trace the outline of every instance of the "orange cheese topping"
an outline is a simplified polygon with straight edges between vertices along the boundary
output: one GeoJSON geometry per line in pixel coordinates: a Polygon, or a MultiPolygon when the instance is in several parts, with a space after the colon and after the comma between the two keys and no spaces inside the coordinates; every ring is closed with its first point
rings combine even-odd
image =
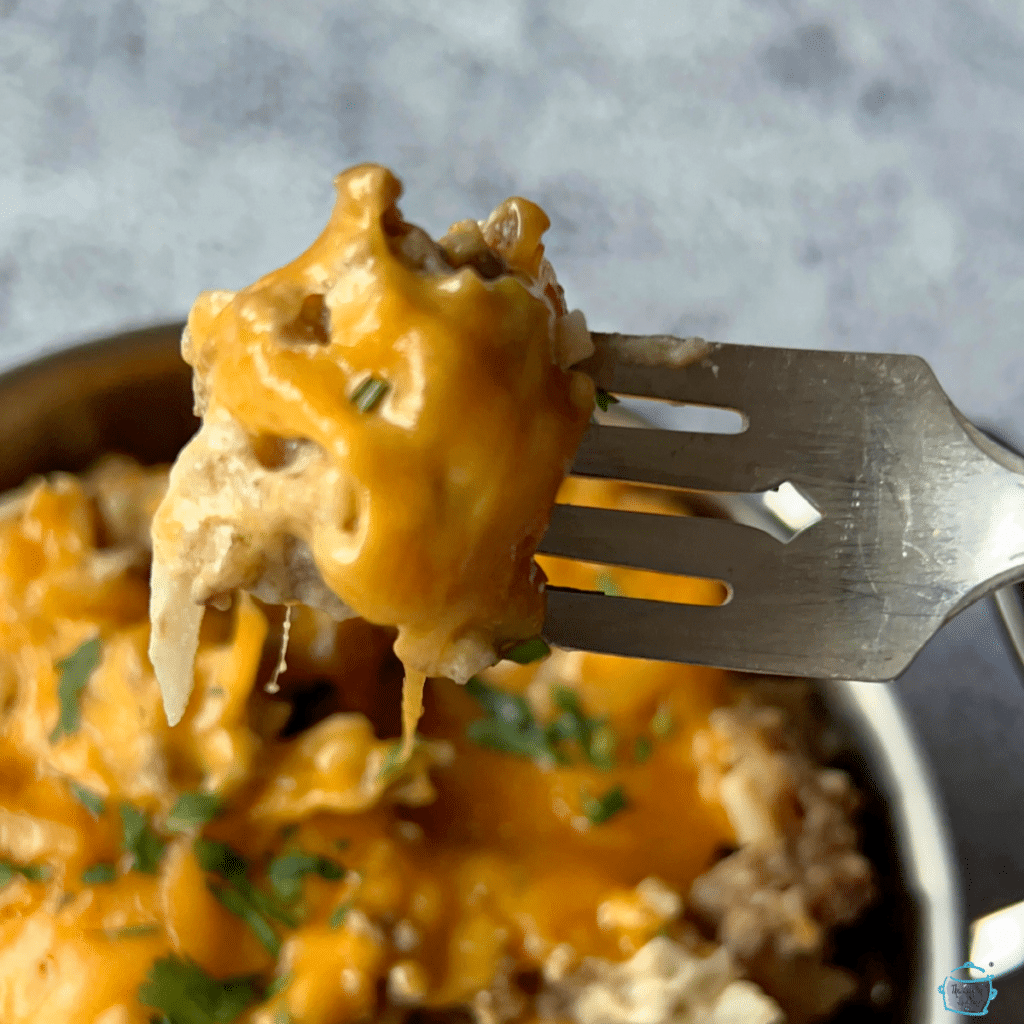
{"type": "Polygon", "coordinates": [[[364,164],[337,177],[338,203],[324,232],[301,257],[239,292],[200,295],[190,315],[182,351],[195,370],[196,398],[205,426],[180,455],[154,526],[153,644],[151,652],[173,722],[181,714],[190,688],[190,658],[203,603],[241,587],[269,600],[314,603],[338,618],[351,613],[398,630],[395,649],[411,675],[406,718],[418,718],[417,688],[425,675],[464,679],[495,661],[504,647],[539,632],[543,617],[543,576],[532,559],[552,502],[594,407],[592,383],[567,365],[590,352],[582,315],[568,312],[539,240],[549,221],[539,208],[520,197],[508,200],[485,222],[461,221],[438,243],[402,220],[395,204],[401,185],[386,169],[364,164]]]}
{"type": "MultiPolygon", "coordinates": [[[[308,609],[295,609],[288,663],[275,695],[262,690],[276,656],[280,611],[240,595],[229,610],[208,612],[199,637],[194,694],[179,726],[168,728],[147,651],[145,563],[128,542],[114,542],[94,499],[94,482],[61,477],[33,485],[0,522],[0,862],[46,870],[30,879],[16,872],[0,890],[0,1020],[12,1024],[146,1024],[154,1011],[139,1001],[139,988],[159,957],[188,957],[212,977],[255,976],[258,996],[238,1020],[255,1024],[290,1018],[296,1024],[343,1024],[379,1012],[382,987],[395,1005],[441,1006],[472,1001],[501,977],[537,969],[557,948],[623,960],[671,920],[649,890],[682,893],[733,837],[722,808],[699,797],[691,739],[730,693],[722,672],[566,653],[527,667],[503,663],[483,674],[484,682],[507,696],[522,696],[540,726],[556,721],[568,691],[586,717],[607,729],[601,765],[567,741],[562,765],[487,749],[469,737],[485,712],[474,690],[431,679],[417,746],[409,762],[394,761],[401,670],[390,651],[393,633],[355,618],[339,623],[308,609]],[[248,884],[271,894],[275,859],[296,851],[329,859],[339,870],[304,877],[286,923],[269,921],[280,950],[275,954],[215,894],[225,880],[204,866],[196,838],[229,844],[246,859],[248,884]],[[54,726],[65,703],[58,662],[98,635],[101,652],[78,697],[78,727],[54,739],[54,726]],[[167,820],[179,795],[198,790],[220,794],[223,812],[182,835],[167,820]],[[148,872],[124,848],[123,807],[140,810],[161,845],[148,872]],[[619,786],[625,805],[598,825],[587,819],[588,802],[619,786]],[[85,883],[82,872],[97,864],[113,864],[113,880],[85,883]],[[292,720],[322,690],[312,724],[292,720]],[[103,805],[89,811],[74,788],[89,790],[103,805]],[[274,977],[280,990],[261,994],[274,977]]],[[[120,486],[126,495],[151,488],[152,473],[123,470],[120,486]]],[[[620,506],[636,497],[601,485],[587,485],[589,498],[620,506]]],[[[684,583],[694,600],[715,600],[701,583],[684,583]]],[[[597,568],[576,567],[581,585],[595,586],[597,568]]],[[[614,571],[618,586],[630,587],[629,573],[614,571]]]]}

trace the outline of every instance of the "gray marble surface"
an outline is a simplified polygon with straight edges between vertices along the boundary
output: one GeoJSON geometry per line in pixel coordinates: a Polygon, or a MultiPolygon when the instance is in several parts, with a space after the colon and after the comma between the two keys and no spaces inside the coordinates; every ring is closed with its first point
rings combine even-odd
{"type": "MultiPolygon", "coordinates": [[[[331,206],[333,173],[357,161],[389,163],[406,182],[405,215],[436,233],[461,216],[481,216],[511,192],[537,199],[552,216],[549,251],[569,295],[596,328],[693,333],[730,341],[919,353],[928,358],[954,400],[967,414],[1024,444],[1024,9],[1017,0],[909,0],[839,5],[831,0],[656,0],[633,7],[604,0],[422,0],[418,4],[259,0],[0,0],[0,362],[6,363],[124,326],[180,318],[201,288],[240,286],[299,252],[320,229],[331,206]]],[[[956,620],[898,684],[939,772],[958,838],[971,913],[1024,894],[1024,698],[986,606],[956,620]]],[[[992,1009],[1013,1007],[1010,984],[992,1009]]]]}

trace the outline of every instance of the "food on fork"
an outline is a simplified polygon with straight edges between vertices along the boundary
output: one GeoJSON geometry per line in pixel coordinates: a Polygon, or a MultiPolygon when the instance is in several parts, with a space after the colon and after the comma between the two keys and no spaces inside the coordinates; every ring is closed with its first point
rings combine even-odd
{"type": "Polygon", "coordinates": [[[436,243],[398,213],[399,182],[384,168],[364,164],[337,177],[338,202],[324,232],[303,256],[238,292],[206,292],[194,303],[183,340],[183,354],[194,370],[196,408],[204,423],[174,463],[167,496],[155,516],[150,650],[171,724],[181,719],[191,689],[193,664],[204,607],[241,589],[270,602],[302,602],[340,619],[354,614],[398,630],[395,648],[407,671],[407,741],[412,738],[424,676],[444,676],[463,682],[516,644],[541,632],[544,579],[532,558],[557,490],[590,418],[595,391],[589,378],[568,368],[592,351],[582,313],[568,310],[539,238],[549,223],[541,209],[521,198],[508,199],[483,222],[461,221],[436,243]]]}

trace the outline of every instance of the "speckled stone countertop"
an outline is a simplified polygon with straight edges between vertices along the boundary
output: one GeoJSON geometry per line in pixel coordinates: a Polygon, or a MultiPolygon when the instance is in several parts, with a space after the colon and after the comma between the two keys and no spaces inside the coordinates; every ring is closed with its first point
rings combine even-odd
{"type": "MultiPolygon", "coordinates": [[[[538,200],[552,216],[548,249],[570,299],[596,328],[691,333],[738,342],[921,353],[965,413],[1024,445],[1024,7],[1016,0],[929,0],[841,5],[828,0],[722,0],[713,4],[658,0],[628,7],[605,0],[348,2],[251,0],[0,0],[0,364],[123,327],[181,318],[200,289],[239,287],[304,249],[331,209],[333,173],[359,160],[383,161],[405,178],[405,215],[434,232],[467,215],[479,217],[512,192],[538,200]]],[[[1024,896],[1024,698],[987,605],[953,622],[898,684],[938,771],[955,829],[972,915],[1024,896]]],[[[1024,1001],[1007,978],[992,1012],[1002,1020],[1024,1020],[1024,1001]]]]}

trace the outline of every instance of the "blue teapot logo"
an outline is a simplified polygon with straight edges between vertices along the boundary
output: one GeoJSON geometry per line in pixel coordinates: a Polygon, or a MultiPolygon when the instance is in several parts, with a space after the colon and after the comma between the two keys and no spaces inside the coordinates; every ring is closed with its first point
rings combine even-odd
{"type": "Polygon", "coordinates": [[[990,1003],[998,993],[991,983],[995,976],[985,972],[972,962],[968,961],[960,967],[954,969],[938,987],[938,992],[943,995],[945,1010],[971,1016],[987,1015],[990,1003]],[[955,977],[956,973],[961,971],[979,971],[982,975],[975,977],[955,977]]]}

